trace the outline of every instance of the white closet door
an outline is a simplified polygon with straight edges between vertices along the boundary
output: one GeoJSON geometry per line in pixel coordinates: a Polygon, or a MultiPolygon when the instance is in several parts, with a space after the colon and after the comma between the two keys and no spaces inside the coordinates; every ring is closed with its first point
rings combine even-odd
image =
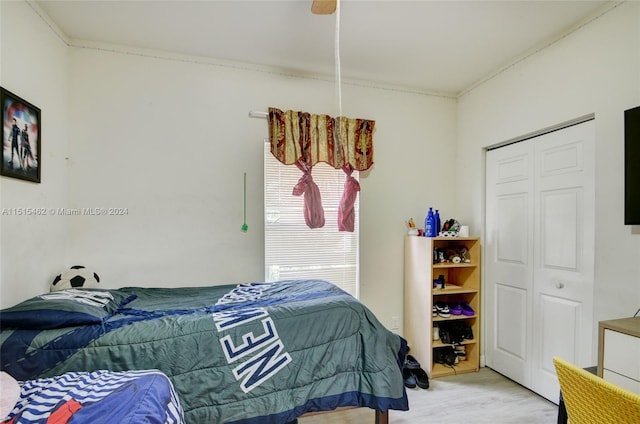
{"type": "Polygon", "coordinates": [[[594,343],[592,335],[597,327],[593,320],[595,238],[594,125],[593,120],[539,137],[533,141],[536,153],[536,176],[535,187],[536,205],[534,242],[535,246],[533,300],[532,390],[554,401],[558,400],[558,385],[552,358],[555,354],[582,366],[595,365],[596,361],[591,359],[594,343]]]}
{"type": "Polygon", "coordinates": [[[530,384],[529,359],[529,348],[531,344],[532,326],[530,310],[533,280],[534,188],[534,155],[532,143],[520,142],[487,152],[486,187],[485,291],[485,306],[482,313],[485,318],[485,346],[486,365],[526,386],[530,384]]]}
{"type": "Polygon", "coordinates": [[[595,221],[594,156],[594,120],[491,151],[487,153],[487,204],[486,303],[485,309],[487,344],[486,353],[488,365],[556,403],[559,389],[551,357],[557,355],[584,366],[593,365],[593,296],[595,221]]]}

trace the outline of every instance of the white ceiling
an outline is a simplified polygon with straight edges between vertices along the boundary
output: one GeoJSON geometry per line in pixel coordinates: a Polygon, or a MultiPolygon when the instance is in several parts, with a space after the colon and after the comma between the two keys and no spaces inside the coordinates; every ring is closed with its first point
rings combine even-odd
{"type": "MultiPolygon", "coordinates": [[[[608,8],[613,3],[606,1],[569,0],[523,1],[342,0],[340,8],[340,68],[343,81],[356,79],[438,93],[456,95],[526,54],[561,36],[587,18],[608,8]]],[[[325,16],[314,15],[310,12],[311,0],[197,1],[186,0],[106,1],[95,0],[73,1],[40,0],[35,2],[73,43],[100,42],[222,60],[229,60],[282,69],[288,72],[334,76],[336,14],[325,16]]]]}

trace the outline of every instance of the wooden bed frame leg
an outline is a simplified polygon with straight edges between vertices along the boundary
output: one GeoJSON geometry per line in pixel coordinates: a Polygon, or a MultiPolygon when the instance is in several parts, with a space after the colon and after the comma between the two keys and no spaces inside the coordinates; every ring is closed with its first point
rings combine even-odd
{"type": "Polygon", "coordinates": [[[388,424],[389,422],[389,415],[388,411],[384,412],[377,410],[376,409],[375,414],[375,424],[388,424]]]}

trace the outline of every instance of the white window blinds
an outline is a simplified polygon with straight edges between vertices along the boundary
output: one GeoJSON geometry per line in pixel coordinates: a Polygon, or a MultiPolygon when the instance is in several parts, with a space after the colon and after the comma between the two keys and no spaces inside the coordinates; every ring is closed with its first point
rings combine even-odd
{"type": "MultiPolygon", "coordinates": [[[[304,217],[304,196],[294,196],[291,191],[303,174],[295,165],[283,165],[270,153],[268,141],[264,145],[265,223],[265,281],[296,279],[321,279],[329,281],[356,297],[359,295],[359,272],[358,265],[359,245],[359,196],[355,203],[355,225],[354,232],[338,232],[337,211],[344,190],[345,174],[342,170],[337,170],[324,163],[319,163],[313,167],[312,176],[320,190],[325,216],[325,227],[313,229],[307,227],[304,217]]],[[[352,176],[358,180],[358,172],[354,171],[352,176]]]]}

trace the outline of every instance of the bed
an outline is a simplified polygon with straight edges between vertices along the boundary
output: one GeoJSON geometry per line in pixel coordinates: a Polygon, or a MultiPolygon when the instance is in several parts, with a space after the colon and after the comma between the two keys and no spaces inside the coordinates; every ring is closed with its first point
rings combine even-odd
{"type": "Polygon", "coordinates": [[[202,287],[164,288],[130,287],[112,290],[71,289],[42,295],[0,312],[0,344],[1,368],[18,380],[51,377],[71,371],[158,369],[168,376],[177,392],[187,423],[278,424],[293,422],[303,414],[349,407],[367,407],[377,410],[376,422],[386,422],[389,410],[409,410],[400,367],[406,352],[406,342],[399,336],[387,330],[363,304],[334,285],[322,280],[297,280],[202,287]]]}

